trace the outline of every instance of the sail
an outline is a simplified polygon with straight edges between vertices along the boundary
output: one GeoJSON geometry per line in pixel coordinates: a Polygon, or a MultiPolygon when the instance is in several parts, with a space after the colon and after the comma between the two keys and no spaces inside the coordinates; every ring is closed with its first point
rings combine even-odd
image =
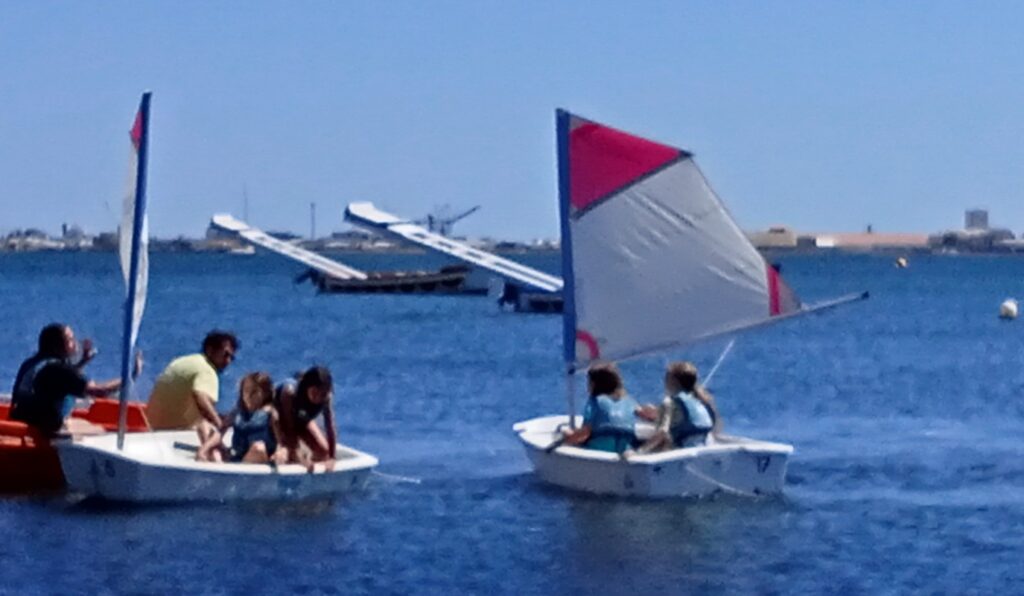
{"type": "Polygon", "coordinates": [[[568,364],[579,367],[596,360],[618,360],[754,326],[801,310],[801,304],[774,267],[768,264],[744,235],[699,170],[690,153],[601,125],[560,110],[558,114],[559,175],[565,287],[565,357],[568,364]]]}
{"type": "Polygon", "coordinates": [[[145,181],[140,185],[140,171],[143,178],[145,165],[141,161],[144,156],[140,155],[144,136],[148,136],[146,128],[148,121],[143,112],[144,107],[148,110],[149,93],[144,98],[130,132],[130,138],[132,147],[129,176],[123,203],[122,216],[119,228],[119,251],[120,263],[127,291],[131,290],[131,259],[134,240],[138,239],[137,258],[137,269],[135,275],[134,294],[128,297],[131,311],[130,345],[133,349],[138,336],[138,332],[145,306],[148,282],[148,219],[145,213],[144,201],[145,181]],[[141,224],[137,231],[135,224],[137,209],[141,213],[141,224]]]}

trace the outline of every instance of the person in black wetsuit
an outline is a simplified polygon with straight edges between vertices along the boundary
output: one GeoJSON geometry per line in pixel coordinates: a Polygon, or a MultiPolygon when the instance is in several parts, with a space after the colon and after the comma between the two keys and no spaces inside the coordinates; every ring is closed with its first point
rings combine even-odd
{"type": "Polygon", "coordinates": [[[333,470],[336,456],[336,431],[332,404],[333,396],[333,380],[329,370],[321,366],[316,366],[304,372],[297,382],[287,381],[279,385],[275,391],[274,402],[280,421],[280,443],[273,458],[276,463],[303,463],[312,473],[314,462],[323,462],[327,471],[333,470]],[[323,414],[324,430],[317,425],[316,419],[323,414]]]}
{"type": "Polygon", "coordinates": [[[43,328],[39,335],[37,352],[21,364],[17,373],[12,394],[10,418],[33,426],[50,435],[56,434],[63,426],[73,407],[75,397],[102,396],[118,390],[121,384],[119,379],[99,383],[89,380],[82,371],[83,367],[95,354],[90,341],[85,339],[81,357],[78,362],[72,362],[72,356],[78,351],[78,343],[70,326],[60,323],[53,323],[43,328]]]}

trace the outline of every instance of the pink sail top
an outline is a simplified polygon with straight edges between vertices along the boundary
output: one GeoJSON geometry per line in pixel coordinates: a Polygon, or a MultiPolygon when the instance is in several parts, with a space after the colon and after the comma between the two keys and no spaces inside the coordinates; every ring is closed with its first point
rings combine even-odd
{"type": "Polygon", "coordinates": [[[569,160],[559,168],[562,175],[568,174],[568,196],[563,196],[563,249],[572,262],[566,263],[566,339],[573,338],[566,355],[569,363],[579,367],[595,360],[617,360],[660,350],[751,327],[800,310],[801,304],[775,269],[766,262],[742,232],[705,179],[689,153],[561,112],[559,123],[560,158],[569,160]]]}

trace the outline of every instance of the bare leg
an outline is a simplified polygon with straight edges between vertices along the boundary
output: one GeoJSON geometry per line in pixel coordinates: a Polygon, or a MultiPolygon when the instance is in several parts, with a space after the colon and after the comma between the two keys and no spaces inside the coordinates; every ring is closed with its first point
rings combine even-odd
{"type": "Polygon", "coordinates": [[[671,449],[673,444],[671,439],[665,432],[656,432],[652,437],[636,450],[640,453],[650,453],[664,450],[671,449]]]}
{"type": "Polygon", "coordinates": [[[196,461],[215,462],[219,463],[223,461],[223,455],[221,447],[222,436],[218,430],[211,424],[207,421],[203,420],[197,424],[196,429],[200,444],[196,457],[196,461]]]}
{"type": "Polygon", "coordinates": [[[268,463],[269,461],[266,445],[263,441],[257,441],[252,444],[242,460],[243,463],[268,463]]]}
{"type": "Polygon", "coordinates": [[[106,432],[102,426],[95,425],[88,421],[80,418],[69,417],[65,422],[66,431],[73,436],[96,435],[106,432]]]}

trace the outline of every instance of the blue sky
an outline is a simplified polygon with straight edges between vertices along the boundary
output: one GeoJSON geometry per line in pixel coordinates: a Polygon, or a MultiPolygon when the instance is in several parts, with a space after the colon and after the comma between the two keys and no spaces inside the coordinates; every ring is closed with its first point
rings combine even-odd
{"type": "Polygon", "coordinates": [[[749,229],[784,223],[804,231],[858,231],[870,222],[877,231],[933,231],[960,225],[964,207],[988,207],[993,223],[1024,232],[1024,50],[1020,49],[1024,4],[991,2],[299,2],[0,2],[0,231],[32,226],[55,232],[64,220],[94,231],[113,230],[128,165],[128,131],[142,89],[154,91],[149,192],[151,225],[155,236],[200,235],[214,211],[241,213],[245,186],[254,225],[307,233],[309,202],[318,203],[318,231],[342,230],[341,211],[350,200],[369,200],[407,217],[422,215],[439,205],[484,207],[455,228],[458,233],[520,239],[557,236],[554,109],[561,106],[601,122],[694,151],[699,164],[742,226],[749,229]]]}

